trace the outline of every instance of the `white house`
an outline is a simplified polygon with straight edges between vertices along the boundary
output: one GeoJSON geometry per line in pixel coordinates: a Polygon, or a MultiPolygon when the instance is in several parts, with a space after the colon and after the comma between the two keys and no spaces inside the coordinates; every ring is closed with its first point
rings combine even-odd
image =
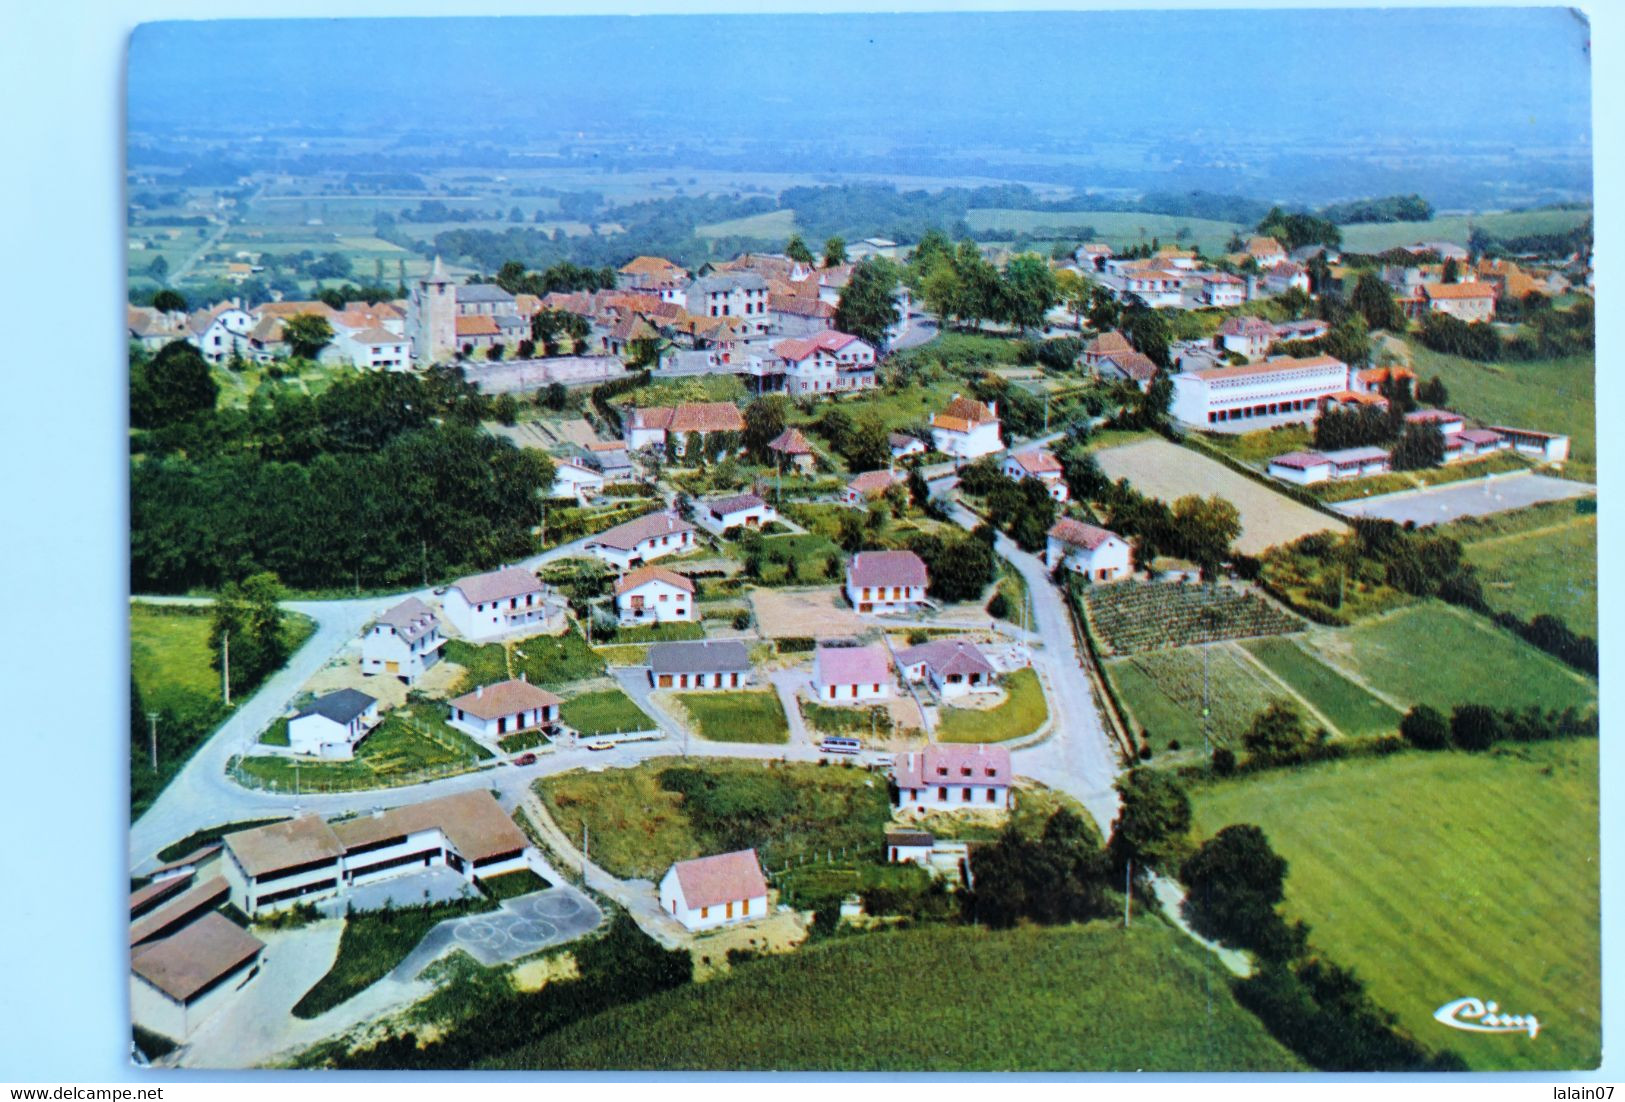
{"type": "Polygon", "coordinates": [[[881,615],[911,611],[926,603],[929,580],[926,565],[916,553],[906,550],[857,552],[847,566],[845,592],[848,601],[859,612],[881,615]]]}
{"type": "Polygon", "coordinates": [[[660,689],[738,689],[748,685],[751,675],[749,653],[744,643],[736,640],[693,640],[655,643],[648,647],[649,682],[651,686],[660,689]]]}
{"type": "Polygon", "coordinates": [[[1305,358],[1279,357],[1252,364],[1181,373],[1172,376],[1174,390],[1171,411],[1175,418],[1187,424],[1237,431],[1260,427],[1264,423],[1313,422],[1323,399],[1347,390],[1349,375],[1348,365],[1330,356],[1321,355],[1305,358]]]}
{"type": "Polygon", "coordinates": [[[386,370],[405,371],[411,367],[410,344],[406,337],[375,325],[360,330],[339,332],[332,343],[340,359],[358,369],[376,371],[386,370]]]}
{"type": "Polygon", "coordinates": [[[188,338],[209,362],[218,364],[228,361],[234,352],[246,358],[248,354],[248,339],[255,326],[255,318],[247,311],[232,303],[220,303],[212,311],[195,313],[187,324],[192,333],[188,338]]]}
{"type": "Polygon", "coordinates": [[[985,405],[980,402],[956,395],[946,408],[932,419],[932,434],[935,450],[960,459],[971,460],[1003,449],[996,403],[985,405]]]}
{"type": "Polygon", "coordinates": [[[295,752],[332,760],[347,760],[353,758],[355,745],[365,738],[378,721],[378,703],[376,699],[355,689],[341,689],[314,700],[290,719],[287,728],[290,748],[295,752]]]}
{"type": "Polygon", "coordinates": [[[899,810],[909,809],[919,812],[972,808],[1008,811],[1011,773],[1009,749],[1001,746],[978,744],[955,744],[935,743],[922,751],[899,755],[894,761],[893,778],[897,790],[896,805],[899,810]]]}
{"type": "Polygon", "coordinates": [[[1519,453],[1537,456],[1549,462],[1561,462],[1567,460],[1570,449],[1570,438],[1566,435],[1496,425],[1489,427],[1490,431],[1500,434],[1511,442],[1511,446],[1519,453]]]}
{"type": "Polygon", "coordinates": [[[464,638],[472,640],[490,639],[518,629],[545,624],[550,614],[544,598],[545,588],[534,573],[521,567],[510,567],[460,579],[450,585],[442,596],[442,610],[446,618],[464,638]]]}
{"type": "Polygon", "coordinates": [[[978,692],[996,691],[995,669],[972,642],[962,639],[936,639],[908,648],[896,656],[905,678],[914,683],[927,682],[943,699],[951,699],[978,692]]]}
{"type": "Polygon", "coordinates": [[[693,599],[694,585],[691,580],[675,572],[656,566],[644,566],[628,572],[617,581],[614,592],[618,621],[624,626],[673,622],[691,622],[695,617],[693,599]]]}
{"type": "Polygon", "coordinates": [[[816,698],[822,703],[861,703],[888,699],[892,694],[892,673],[889,657],[884,647],[877,644],[858,647],[817,647],[814,654],[812,684],[816,698]]]}
{"type": "Polygon", "coordinates": [[[588,466],[565,459],[558,459],[555,464],[555,473],[549,496],[554,499],[571,498],[583,505],[602,492],[607,481],[604,473],[588,466]]]}
{"type": "Polygon", "coordinates": [[[1315,452],[1295,451],[1274,457],[1269,461],[1267,472],[1270,476],[1299,485],[1309,485],[1329,480],[1333,475],[1332,463],[1325,455],[1315,452]]]}
{"type": "Polygon", "coordinates": [[[694,546],[694,526],[670,513],[656,512],[611,528],[587,541],[583,548],[620,570],[628,570],[655,559],[692,550],[694,546]]]}
{"type": "Polygon", "coordinates": [[[892,471],[883,470],[861,472],[850,480],[842,492],[842,502],[850,506],[865,505],[872,499],[883,495],[890,487],[903,481],[902,477],[892,471]]]}
{"type": "Polygon", "coordinates": [[[1136,296],[1153,308],[1179,308],[1183,303],[1183,277],[1177,272],[1154,268],[1131,268],[1123,273],[1124,293],[1136,296]]]}
{"type": "Polygon", "coordinates": [[[934,836],[929,832],[913,830],[892,830],[885,833],[884,840],[885,859],[889,864],[913,863],[928,868],[935,843],[934,836]]]}
{"type": "Polygon", "coordinates": [[[468,883],[527,868],[533,847],[487,789],[472,790],[328,823],[313,813],[230,834],[223,838],[223,870],[234,906],[252,917],[300,902],[346,895],[352,886],[408,875],[428,867],[445,866],[460,874],[468,883]]]}
{"type": "Polygon", "coordinates": [[[1310,281],[1306,268],[1291,261],[1283,261],[1267,269],[1264,276],[1264,283],[1266,291],[1271,294],[1283,294],[1292,289],[1299,289],[1308,294],[1310,287],[1310,281]]]}
{"type": "Polygon", "coordinates": [[[1239,306],[1246,301],[1247,294],[1246,281],[1234,275],[1225,272],[1214,271],[1201,273],[1201,299],[1204,305],[1219,307],[1239,306]]]}
{"type": "Polygon", "coordinates": [[[1428,311],[1447,314],[1465,322],[1488,322],[1494,317],[1496,298],[1495,289],[1490,284],[1474,282],[1426,283],[1420,289],[1428,311]]]}
{"type": "Polygon", "coordinates": [[[264,944],[225,916],[211,909],[169,936],[136,944],[130,951],[130,1008],[133,1023],[175,1041],[186,1041],[201,1024],[227,1004],[259,974],[264,944]]]}
{"type": "Polygon", "coordinates": [[[1217,339],[1221,347],[1227,352],[1239,354],[1250,360],[1262,359],[1278,338],[1276,327],[1264,319],[1253,316],[1239,316],[1226,319],[1219,329],[1217,339]]]}
{"type": "Polygon", "coordinates": [[[718,272],[696,280],[686,288],[685,307],[689,314],[701,317],[727,317],[733,319],[741,336],[761,336],[771,330],[768,283],[763,276],[752,270],[718,272]]]}
{"type": "Polygon", "coordinates": [[[528,731],[551,732],[558,723],[561,698],[531,684],[521,674],[521,678],[483,686],[450,701],[450,725],[488,742],[494,742],[508,735],[528,731]]]}
{"type": "Polygon", "coordinates": [[[1433,425],[1447,438],[1461,432],[1465,427],[1465,420],[1461,415],[1451,411],[1436,409],[1423,409],[1404,414],[1404,420],[1407,425],[1433,425]]]}
{"type": "Polygon", "coordinates": [[[1070,518],[1061,518],[1048,532],[1045,561],[1052,569],[1063,562],[1068,570],[1102,582],[1122,579],[1131,576],[1131,550],[1129,544],[1116,534],[1106,529],[1070,518]]]}
{"type": "Polygon", "coordinates": [[[810,337],[780,341],[771,349],[786,380],[785,389],[792,394],[843,392],[871,388],[876,385],[875,348],[858,337],[833,330],[827,330],[810,337]]]}
{"type": "Polygon", "coordinates": [[[768,912],[767,885],[754,848],[674,863],[659,884],[660,908],[690,930],[704,930],[727,924],[765,917],[768,912]]]}
{"type": "Polygon", "coordinates": [[[704,499],[696,504],[695,515],[697,522],[713,533],[720,534],[735,528],[758,529],[779,519],[776,510],[757,494],[747,493],[717,499],[704,499]]]}
{"type": "Polygon", "coordinates": [[[1045,449],[1040,448],[1008,454],[1003,465],[1003,474],[1016,481],[1026,478],[1034,478],[1043,483],[1054,500],[1061,503],[1069,500],[1069,490],[1063,478],[1062,466],[1052,453],[1045,449]]]}
{"type": "Polygon", "coordinates": [[[409,597],[380,616],[362,639],[362,672],[368,676],[382,673],[398,677],[408,685],[439,660],[445,640],[439,629],[439,620],[428,606],[415,597],[409,597]]]}
{"type": "Polygon", "coordinates": [[[925,442],[913,435],[893,432],[888,435],[888,441],[891,456],[895,459],[900,459],[915,455],[923,455],[927,450],[925,442]]]}

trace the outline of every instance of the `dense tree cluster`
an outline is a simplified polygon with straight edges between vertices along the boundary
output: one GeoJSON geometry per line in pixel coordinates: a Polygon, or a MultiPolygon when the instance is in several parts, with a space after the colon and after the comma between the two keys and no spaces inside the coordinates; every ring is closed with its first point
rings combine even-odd
{"type": "Polygon", "coordinates": [[[1320,217],[1339,224],[1409,222],[1425,222],[1433,217],[1433,207],[1426,199],[1414,193],[1409,195],[1401,195],[1355,200],[1327,205],[1318,211],[1320,217]]]}
{"type": "Polygon", "coordinates": [[[897,323],[901,316],[894,297],[899,284],[897,265],[882,257],[872,256],[861,261],[853,268],[846,286],[842,288],[836,307],[834,320],[836,329],[858,337],[878,349],[886,347],[888,328],[897,323]]]}
{"type": "Polygon", "coordinates": [[[975,532],[968,535],[920,533],[909,538],[906,546],[930,565],[928,594],[935,599],[948,603],[978,599],[995,577],[996,561],[992,547],[993,531],[983,526],[975,532]]]}
{"type": "Polygon", "coordinates": [[[941,321],[977,328],[985,321],[1003,322],[1023,330],[1042,326],[1046,312],[1061,299],[1055,274],[1043,258],[1027,252],[1012,258],[1002,271],[983,257],[980,248],[971,240],[962,240],[954,247],[943,234],[933,231],[926,234],[916,248],[907,270],[907,280],[927,309],[941,321]]]}
{"type": "Polygon", "coordinates": [[[1271,208],[1256,227],[1256,233],[1274,237],[1290,250],[1313,244],[1320,244],[1335,248],[1341,244],[1341,233],[1334,221],[1303,212],[1289,212],[1278,206],[1271,208]]]}
{"type": "Polygon", "coordinates": [[[974,846],[971,857],[975,888],[965,894],[964,913],[973,921],[996,928],[1008,928],[1023,920],[1046,924],[1086,921],[1109,914],[1115,909],[1108,890],[1109,864],[1093,825],[1064,807],[1053,813],[1038,838],[1031,838],[1009,825],[995,842],[974,846]]]}

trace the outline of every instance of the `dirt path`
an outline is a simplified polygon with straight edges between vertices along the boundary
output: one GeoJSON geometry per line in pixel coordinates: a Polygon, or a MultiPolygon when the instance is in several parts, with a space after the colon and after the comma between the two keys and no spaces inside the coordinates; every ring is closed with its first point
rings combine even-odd
{"type": "Polygon", "coordinates": [[[1277,686],[1281,692],[1297,702],[1324,727],[1335,735],[1347,737],[1345,733],[1305,697],[1289,685],[1250,652],[1236,642],[1232,641],[1227,643],[1240,663],[1246,667],[1269,686],[1277,686]]]}

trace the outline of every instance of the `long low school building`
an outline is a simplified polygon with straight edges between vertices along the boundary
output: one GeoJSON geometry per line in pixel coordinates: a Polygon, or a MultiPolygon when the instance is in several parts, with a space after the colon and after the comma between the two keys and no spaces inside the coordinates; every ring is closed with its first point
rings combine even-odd
{"type": "Polygon", "coordinates": [[[298,903],[347,893],[349,887],[434,866],[447,866],[471,882],[528,867],[529,841],[487,791],[475,790],[329,823],[313,813],[225,836],[223,869],[233,904],[248,915],[267,913],[298,903]]]}
{"type": "Polygon", "coordinates": [[[1323,400],[1349,389],[1349,367],[1341,361],[1325,355],[1306,358],[1279,358],[1254,364],[1174,374],[1171,414],[1182,423],[1205,427],[1257,422],[1314,421],[1323,400]]]}

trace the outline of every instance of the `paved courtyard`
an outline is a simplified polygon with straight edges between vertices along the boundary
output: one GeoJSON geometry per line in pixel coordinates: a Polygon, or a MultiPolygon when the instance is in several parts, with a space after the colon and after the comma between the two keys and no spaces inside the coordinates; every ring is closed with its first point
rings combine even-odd
{"type": "Polygon", "coordinates": [[[1520,474],[1448,484],[1443,486],[1335,504],[1333,508],[1345,515],[1389,520],[1402,524],[1413,521],[1418,527],[1447,523],[1468,516],[1480,516],[1529,507],[1543,502],[1584,497],[1596,492],[1595,485],[1534,474],[1520,474]]]}
{"type": "Polygon", "coordinates": [[[452,919],[437,925],[391,974],[394,979],[405,981],[416,978],[428,964],[454,948],[464,950],[487,967],[504,963],[546,948],[578,938],[598,927],[605,916],[589,896],[568,885],[563,885],[505,901],[498,910],[452,919]]]}
{"type": "Polygon", "coordinates": [[[318,911],[330,917],[342,916],[347,910],[366,911],[381,910],[387,905],[397,909],[475,897],[479,892],[462,876],[446,866],[432,866],[410,874],[389,877],[350,888],[345,895],[328,899],[317,904],[318,911]]]}

